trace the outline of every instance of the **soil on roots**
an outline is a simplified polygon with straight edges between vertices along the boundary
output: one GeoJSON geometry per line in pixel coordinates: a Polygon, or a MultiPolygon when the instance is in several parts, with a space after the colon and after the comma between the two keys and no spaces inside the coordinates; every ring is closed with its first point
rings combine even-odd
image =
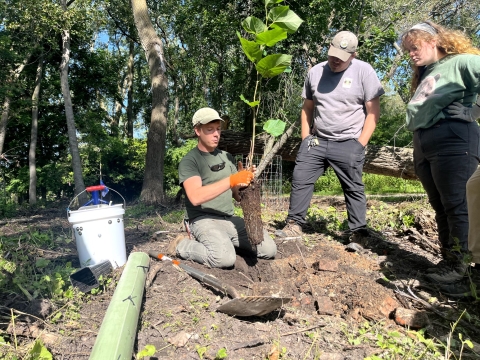
{"type": "Polygon", "coordinates": [[[263,226],[261,214],[261,201],[260,184],[258,180],[252,181],[248,187],[240,190],[241,201],[240,205],[242,209],[247,233],[251,244],[256,245],[260,244],[264,239],[263,232],[263,226]]]}
{"type": "MultiPolygon", "coordinates": [[[[381,357],[387,349],[377,346],[378,335],[365,335],[365,322],[380,335],[394,332],[409,339],[413,336],[406,328],[394,323],[394,309],[404,308],[414,311],[426,311],[430,320],[425,326],[425,337],[445,340],[449,334],[451,321],[446,321],[438,312],[457,319],[465,308],[474,322],[480,314],[478,308],[472,301],[453,302],[422,277],[426,270],[440,260],[433,222],[433,212],[422,205],[412,213],[415,223],[409,228],[395,230],[388,227],[370,231],[369,236],[351,237],[334,230],[313,231],[326,225],[322,222],[311,224],[301,241],[275,239],[279,252],[274,260],[257,259],[253,254],[238,251],[234,267],[227,269],[210,268],[190,261],[179,261],[230,284],[243,296],[275,296],[292,298],[288,304],[264,316],[235,317],[214,311],[221,305],[231,300],[226,294],[200,282],[166,261],[151,260],[134,346],[134,353],[141,351],[147,345],[155,345],[156,353],[149,359],[214,359],[224,348],[230,359],[275,359],[274,355],[286,359],[362,359],[375,354],[381,357]],[[404,295],[414,293],[419,300],[404,295]],[[356,243],[355,251],[347,246],[356,243]]],[[[51,315],[45,315],[33,308],[21,293],[0,295],[0,303],[4,309],[16,308],[15,326],[9,320],[10,310],[3,312],[5,320],[1,328],[6,337],[16,335],[18,349],[26,349],[37,338],[41,338],[55,359],[88,359],[123,268],[118,268],[108,277],[113,279],[98,295],[88,294],[66,306],[58,304],[53,299],[43,299],[51,304],[51,315]]],[[[149,216],[138,218],[129,217],[127,208],[125,227],[127,253],[152,250],[163,254],[168,245],[183,229],[181,222],[166,222],[167,214],[171,213],[172,207],[158,209],[149,216]]],[[[29,232],[32,226],[56,234],[64,234],[71,231],[64,212],[44,212],[39,217],[29,215],[33,222],[9,222],[1,228],[0,236],[11,236],[29,232]]],[[[42,249],[31,246],[33,255],[59,262],[71,261],[78,267],[74,242],[54,249],[42,249]]],[[[263,208],[264,226],[272,234],[284,225],[286,209],[271,211],[263,208]]],[[[344,203],[336,198],[315,198],[312,204],[321,209],[343,211],[344,203]]],[[[466,321],[461,325],[463,337],[479,342],[479,330],[466,321]]],[[[369,201],[369,206],[379,207],[381,201],[369,201]]],[[[401,209],[403,203],[392,205],[401,209]]]]}

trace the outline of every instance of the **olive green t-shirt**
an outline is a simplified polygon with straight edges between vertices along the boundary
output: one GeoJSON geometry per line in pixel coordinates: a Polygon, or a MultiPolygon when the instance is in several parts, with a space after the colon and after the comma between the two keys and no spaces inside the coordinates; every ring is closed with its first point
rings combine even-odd
{"type": "MultiPolygon", "coordinates": [[[[232,154],[216,149],[212,152],[204,152],[195,147],[182,159],[178,167],[179,175],[179,180],[180,186],[183,186],[183,182],[189,178],[195,176],[200,176],[202,181],[202,186],[209,185],[225,178],[237,172],[232,154]],[[225,167],[218,171],[212,171],[211,167],[225,162],[225,167]]],[[[187,216],[190,220],[202,215],[208,214],[223,215],[233,215],[234,211],[232,199],[232,191],[229,189],[215,198],[198,206],[194,206],[187,197],[185,201],[187,216]]]]}
{"type": "Polygon", "coordinates": [[[472,54],[457,54],[455,55],[449,55],[434,63],[425,67],[425,70],[421,77],[421,81],[414,95],[407,106],[406,126],[410,131],[414,131],[420,128],[429,128],[440,120],[449,118],[448,112],[444,109],[454,102],[459,102],[466,106],[471,107],[476,100],[477,94],[480,93],[480,56],[472,54]]]}

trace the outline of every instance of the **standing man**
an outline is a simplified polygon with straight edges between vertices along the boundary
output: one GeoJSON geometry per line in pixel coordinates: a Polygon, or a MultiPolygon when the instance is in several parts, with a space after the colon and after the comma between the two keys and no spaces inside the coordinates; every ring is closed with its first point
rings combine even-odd
{"type": "Polygon", "coordinates": [[[179,236],[169,244],[167,252],[172,255],[179,255],[182,259],[192,260],[213,267],[227,268],[234,265],[236,258],[235,246],[256,253],[257,257],[266,259],[273,258],[276,254],[276,244],[264,229],[264,240],[254,248],[250,244],[243,219],[234,215],[232,196],[239,201],[238,191],[242,187],[247,187],[255,175],[249,170],[243,170],[240,162],[238,173],[232,155],[216,148],[219,143],[223,120],[215,110],[210,108],[202,108],[195,113],[192,120],[195,133],[198,138],[198,144],[181,161],[179,165],[179,181],[186,194],[186,205],[187,221],[194,241],[179,236]]]}
{"type": "Polygon", "coordinates": [[[314,190],[314,184],[330,165],[340,181],[344,194],[348,215],[348,225],[351,232],[366,231],[366,199],[362,178],[362,174],[365,157],[365,148],[376,126],[380,111],[379,97],[385,93],[372,66],[355,58],[358,42],[357,37],[349,31],[340,31],[332,40],[328,53],[328,60],[315,66],[309,71],[304,84],[302,95],[304,102],[301,113],[301,128],[302,142],[297,155],[293,175],[291,195],[286,227],[276,234],[285,237],[301,237],[306,215],[314,190]]]}

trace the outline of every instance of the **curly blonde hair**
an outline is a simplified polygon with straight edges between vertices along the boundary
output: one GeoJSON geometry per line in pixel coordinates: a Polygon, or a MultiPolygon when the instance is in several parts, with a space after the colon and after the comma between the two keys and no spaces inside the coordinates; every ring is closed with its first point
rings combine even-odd
{"type": "MultiPolygon", "coordinates": [[[[445,29],[447,28],[429,21],[424,22],[436,30],[436,35],[433,35],[426,31],[415,29],[410,29],[402,35],[402,48],[407,51],[405,44],[407,39],[412,43],[418,46],[422,40],[428,42],[435,40],[437,48],[443,55],[458,54],[473,54],[480,55],[480,50],[472,45],[472,41],[461,31],[445,29]]],[[[410,91],[413,94],[418,87],[423,68],[412,64],[413,72],[410,91]]]]}

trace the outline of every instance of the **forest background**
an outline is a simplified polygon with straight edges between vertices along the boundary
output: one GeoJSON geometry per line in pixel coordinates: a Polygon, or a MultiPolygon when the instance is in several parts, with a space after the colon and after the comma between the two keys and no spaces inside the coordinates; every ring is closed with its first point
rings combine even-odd
{"type": "Polygon", "coordinates": [[[297,121],[302,103],[301,91],[306,73],[311,66],[326,59],[329,42],[338,30],[350,30],[359,37],[358,58],[372,64],[387,91],[381,99],[381,118],[370,144],[380,145],[410,146],[412,136],[403,126],[409,94],[410,69],[407,56],[399,46],[399,36],[417,21],[429,20],[466,32],[478,47],[480,43],[480,5],[479,1],[453,0],[406,1],[388,0],[227,1],[199,0],[132,1],[46,0],[2,0],[0,4],[0,176],[1,216],[18,201],[33,205],[63,198],[71,198],[85,189],[85,185],[96,185],[101,174],[104,183],[122,193],[128,200],[141,199],[144,203],[155,204],[178,191],[177,165],[182,156],[195,144],[191,122],[192,114],[201,107],[210,106],[229,117],[229,129],[251,133],[253,112],[240,97],[253,98],[256,85],[256,69],[243,53],[236,32],[244,34],[241,23],[248,15],[264,19],[267,4],[287,5],[304,21],[297,32],[275,45],[275,51],[292,55],[292,65],[282,74],[265,82],[257,119],[258,133],[267,119],[280,119],[289,125],[297,121]]]}

